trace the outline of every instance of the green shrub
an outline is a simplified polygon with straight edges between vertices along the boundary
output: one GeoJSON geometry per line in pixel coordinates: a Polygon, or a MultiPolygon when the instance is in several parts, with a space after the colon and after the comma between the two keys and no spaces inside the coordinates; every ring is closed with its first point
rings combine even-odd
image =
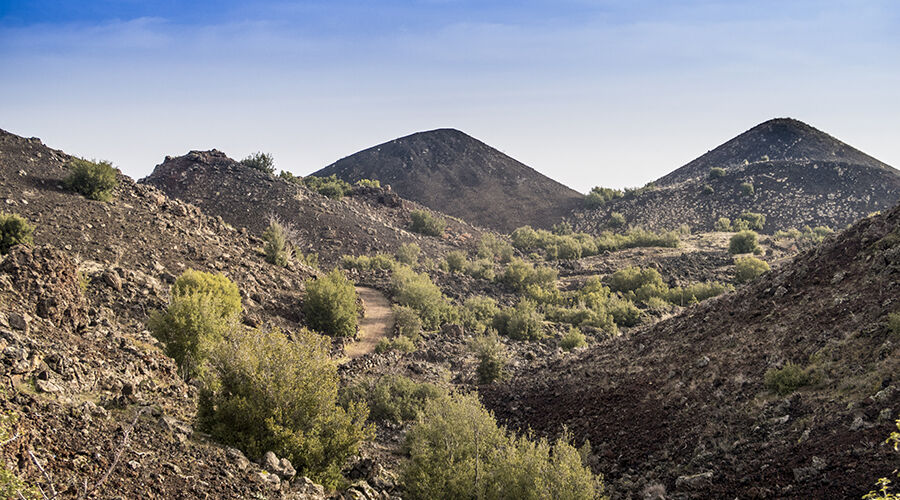
{"type": "Polygon", "coordinates": [[[706,195],[710,195],[714,194],[715,191],[713,187],[708,184],[705,184],[702,189],[702,194],[706,195]]]}
{"type": "Polygon", "coordinates": [[[514,247],[522,251],[528,251],[537,247],[540,242],[537,232],[530,226],[522,226],[513,231],[510,237],[514,247]]]}
{"type": "Polygon", "coordinates": [[[338,337],[355,337],[357,332],[358,298],[353,283],[344,276],[339,270],[335,269],[325,276],[317,279],[310,279],[306,281],[306,295],[303,306],[307,325],[317,331],[338,337]]]}
{"type": "Polygon", "coordinates": [[[729,243],[729,252],[733,254],[755,253],[760,250],[757,239],[757,233],[749,230],[743,230],[732,236],[729,243]]]}
{"type": "Polygon", "coordinates": [[[348,269],[356,269],[362,271],[387,270],[393,269],[396,263],[392,256],[384,254],[377,254],[374,256],[367,256],[365,255],[355,256],[344,255],[341,259],[341,267],[348,269]]]}
{"type": "Polygon", "coordinates": [[[529,285],[534,285],[540,288],[549,288],[554,286],[558,278],[558,270],[549,267],[541,266],[536,267],[530,263],[518,258],[513,258],[504,270],[503,274],[499,277],[499,281],[511,289],[520,292],[526,290],[529,285]]]}
{"type": "Polygon", "coordinates": [[[421,253],[421,249],[416,243],[408,243],[400,246],[396,253],[396,260],[401,263],[411,266],[417,265],[419,257],[421,253]]]}
{"type": "Polygon", "coordinates": [[[366,179],[361,179],[356,182],[357,187],[358,186],[372,188],[381,188],[380,180],[366,179]]]}
{"type": "Polygon", "coordinates": [[[565,221],[561,222],[553,225],[551,229],[553,234],[560,236],[566,236],[574,234],[571,224],[565,221]]]}
{"type": "Polygon", "coordinates": [[[611,290],[615,292],[624,292],[633,291],[645,286],[665,286],[661,274],[653,268],[628,267],[617,271],[608,278],[608,284],[611,290]]]}
{"type": "Polygon", "coordinates": [[[781,396],[785,396],[802,387],[811,385],[817,382],[817,377],[811,368],[803,368],[790,362],[779,369],[773,368],[766,371],[764,378],[765,387],[769,390],[781,396]]]}
{"type": "Polygon", "coordinates": [[[770,268],[769,264],[757,258],[748,256],[735,259],[735,268],[736,272],[735,281],[738,283],[745,283],[753,280],[771,269],[770,268]]]}
{"type": "Polygon", "coordinates": [[[407,266],[400,265],[394,270],[392,278],[392,289],[395,301],[401,305],[408,306],[417,311],[424,328],[428,330],[435,330],[440,327],[443,321],[448,318],[451,311],[449,304],[438,286],[434,284],[429,276],[423,273],[417,273],[407,266]]]}
{"type": "Polygon", "coordinates": [[[493,327],[501,334],[515,340],[539,340],[544,337],[543,328],[543,315],[538,311],[535,303],[528,299],[523,298],[513,307],[504,309],[495,315],[493,322],[493,327]]]}
{"type": "Polygon", "coordinates": [[[813,228],[807,225],[801,231],[793,228],[786,230],[780,230],[775,232],[774,236],[775,240],[793,239],[796,244],[802,249],[810,248],[820,243],[829,235],[835,233],[831,228],[824,226],[820,226],[813,228]]]}
{"type": "Polygon", "coordinates": [[[273,174],[275,169],[273,156],[269,154],[261,152],[256,152],[243,159],[240,163],[245,166],[251,168],[270,174],[273,174]]]}
{"type": "Polygon", "coordinates": [[[606,231],[593,240],[598,251],[614,251],[626,248],[649,247],[664,247],[675,248],[681,243],[677,233],[670,231],[669,232],[657,233],[639,228],[635,228],[623,234],[618,234],[606,231]]]}
{"type": "Polygon", "coordinates": [[[446,226],[446,221],[442,218],[434,215],[424,210],[414,210],[409,213],[411,221],[409,229],[414,232],[430,236],[439,236],[443,233],[446,226]]]}
{"type": "Polygon", "coordinates": [[[626,187],[624,190],[624,196],[626,197],[633,198],[641,195],[645,193],[655,191],[657,187],[656,183],[651,181],[646,184],[642,187],[638,187],[632,188],[626,187]]]}
{"type": "Polygon", "coordinates": [[[453,273],[462,272],[468,263],[466,252],[460,250],[456,250],[448,253],[445,258],[446,266],[448,271],[453,273]]]}
{"type": "Polygon", "coordinates": [[[514,249],[511,244],[489,233],[485,233],[478,242],[477,255],[479,258],[489,260],[493,262],[498,261],[502,263],[506,263],[510,261],[514,254],[514,249]]]}
{"type": "Polygon", "coordinates": [[[70,174],[65,178],[64,183],[67,188],[80,194],[91,200],[107,202],[113,198],[113,192],[119,183],[117,170],[107,161],[94,162],[83,159],[75,158],[69,162],[70,174]]]}
{"type": "Polygon", "coordinates": [[[385,375],[378,378],[370,378],[349,386],[340,391],[340,399],[343,406],[348,409],[353,402],[365,402],[369,408],[369,419],[376,422],[389,422],[400,423],[414,420],[423,409],[427,401],[436,399],[446,394],[446,390],[434,384],[423,382],[417,382],[402,375],[385,375]]]}
{"type": "Polygon", "coordinates": [[[492,322],[494,317],[499,311],[496,300],[486,296],[475,296],[467,299],[459,310],[460,322],[465,329],[477,333],[482,333],[492,322]]]}
{"type": "Polygon", "coordinates": [[[630,327],[635,326],[640,323],[642,314],[641,310],[636,307],[630,300],[615,298],[611,298],[607,303],[606,309],[611,316],[616,325],[626,327],[630,327]]]}
{"type": "Polygon", "coordinates": [[[598,186],[593,188],[585,197],[585,204],[590,208],[601,206],[614,199],[623,197],[624,193],[620,190],[598,186]]]}
{"type": "Polygon", "coordinates": [[[494,281],[495,277],[494,266],[493,261],[486,259],[477,259],[477,260],[467,263],[464,270],[465,274],[477,279],[482,279],[490,281],[494,281]]]}
{"type": "Polygon", "coordinates": [[[569,328],[568,332],[562,337],[559,344],[561,348],[567,351],[577,348],[583,347],[587,345],[585,335],[575,326],[569,328]]]}
{"type": "Polygon", "coordinates": [[[559,439],[552,446],[546,440],[532,441],[525,437],[518,438],[507,434],[506,430],[498,426],[492,415],[480,404],[476,395],[449,394],[426,402],[424,409],[416,423],[407,434],[407,447],[411,456],[400,474],[406,497],[413,499],[453,499],[510,498],[526,500],[551,498],[564,500],[577,499],[591,499],[597,497],[600,482],[582,462],[579,452],[568,443],[566,436],[559,439]]]}
{"type": "Polygon", "coordinates": [[[723,168],[718,167],[714,167],[710,169],[708,176],[711,179],[715,179],[724,177],[726,174],[726,170],[723,168]]]}
{"type": "Polygon", "coordinates": [[[293,247],[287,240],[287,236],[285,228],[279,221],[272,219],[269,225],[262,235],[265,242],[264,249],[266,261],[272,264],[284,267],[288,265],[293,256],[293,247]]]}
{"type": "MultiPolygon", "coordinates": [[[[876,480],[877,490],[872,490],[862,497],[865,500],[900,500],[900,492],[893,491],[892,481],[885,477],[876,480]]],[[[898,430],[891,433],[884,444],[893,446],[894,451],[900,451],[900,423],[900,419],[896,419],[895,424],[898,430]]],[[[900,480],[900,473],[895,469],[894,473],[900,480]]]]}
{"type": "Polygon", "coordinates": [[[18,214],[4,213],[0,213],[0,255],[7,254],[12,246],[19,245],[32,245],[34,227],[24,218],[18,214]]]}
{"type": "Polygon", "coordinates": [[[755,190],[753,184],[749,182],[744,182],[740,184],[740,188],[741,192],[744,196],[750,196],[754,194],[755,190]]]}
{"type": "Polygon", "coordinates": [[[479,384],[490,384],[497,380],[502,380],[507,378],[508,374],[506,370],[508,362],[508,354],[506,348],[499,339],[496,330],[489,329],[474,338],[469,344],[469,348],[475,355],[478,361],[476,373],[479,384]]]}
{"type": "Polygon", "coordinates": [[[686,306],[721,294],[732,289],[732,285],[726,285],[715,282],[704,282],[700,283],[695,283],[682,287],[677,287],[669,289],[663,297],[671,303],[682,306],[686,306]]]}
{"type": "Polygon", "coordinates": [[[192,270],[188,270],[178,277],[170,292],[171,298],[166,310],[153,313],[150,317],[148,326],[154,336],[164,344],[166,354],[174,359],[178,365],[185,379],[193,378],[202,372],[210,353],[235,326],[242,311],[240,294],[237,286],[226,277],[220,274],[213,274],[192,270]]]}
{"type": "Polygon", "coordinates": [[[720,217],[714,225],[714,230],[722,232],[731,232],[732,228],[731,219],[724,217],[720,217]]]}
{"type": "Polygon", "coordinates": [[[392,307],[394,318],[395,328],[397,332],[398,336],[406,337],[414,342],[418,342],[421,337],[422,329],[422,323],[416,311],[410,307],[395,305],[392,307]]]}
{"type": "Polygon", "coordinates": [[[296,251],[295,258],[298,262],[313,268],[318,268],[319,264],[319,257],[318,253],[313,252],[305,254],[296,251]]]}
{"type": "Polygon", "coordinates": [[[364,404],[350,403],[345,409],[338,405],[338,379],[336,367],[329,355],[330,340],[305,330],[293,333],[291,340],[278,330],[269,331],[255,330],[235,334],[218,346],[211,358],[211,369],[201,385],[197,417],[200,428],[218,441],[242,450],[251,458],[259,460],[268,450],[289,460],[300,475],[306,475],[329,487],[335,486],[340,477],[340,470],[347,458],[357,453],[360,442],[374,435],[372,427],[364,425],[368,412],[364,404]]]}
{"type": "Polygon", "coordinates": [[[745,222],[739,230],[749,229],[750,230],[761,231],[765,225],[766,217],[764,214],[751,212],[744,212],[739,215],[736,221],[745,222]]]}
{"type": "Polygon", "coordinates": [[[302,178],[302,183],[308,188],[326,197],[334,199],[339,199],[351,193],[353,188],[350,184],[334,175],[326,177],[309,176],[302,178]]]}
{"type": "Polygon", "coordinates": [[[376,344],[375,351],[377,353],[383,353],[394,350],[407,353],[414,352],[416,348],[415,342],[407,337],[399,336],[392,339],[383,338],[376,344]]]}
{"type": "Polygon", "coordinates": [[[613,228],[623,228],[626,224],[626,219],[624,215],[618,212],[611,212],[607,220],[607,226],[613,228]]]}

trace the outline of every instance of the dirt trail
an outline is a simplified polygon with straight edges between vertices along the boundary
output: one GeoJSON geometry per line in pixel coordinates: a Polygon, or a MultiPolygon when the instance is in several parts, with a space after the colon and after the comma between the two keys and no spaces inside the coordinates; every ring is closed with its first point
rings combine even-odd
{"type": "Polygon", "coordinates": [[[380,292],[371,288],[357,286],[356,290],[363,302],[366,313],[359,323],[360,328],[358,341],[345,347],[345,356],[351,359],[373,352],[378,341],[390,334],[394,325],[394,319],[389,300],[380,292]]]}

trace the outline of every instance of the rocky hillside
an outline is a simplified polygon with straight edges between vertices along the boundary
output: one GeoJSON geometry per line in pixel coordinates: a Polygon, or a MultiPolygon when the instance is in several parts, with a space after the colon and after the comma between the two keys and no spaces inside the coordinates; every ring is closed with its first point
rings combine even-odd
{"type": "Polygon", "coordinates": [[[558,221],[580,203],[581,195],[493,148],[457,130],[451,129],[439,129],[414,134],[375,146],[340,160],[313,174],[319,176],[335,175],[351,183],[364,178],[377,179],[390,186],[403,197],[423,204],[435,210],[459,217],[471,223],[507,233],[518,227],[527,224],[538,227],[548,227],[558,221]]]}
{"type": "Polygon", "coordinates": [[[658,180],[656,186],[617,198],[597,208],[575,211],[572,220],[577,229],[590,232],[603,231],[612,212],[623,214],[629,224],[655,229],[671,229],[687,223],[695,231],[711,231],[719,217],[733,219],[746,211],[761,213],[767,216],[766,232],[806,226],[824,226],[840,229],[874,212],[892,207],[900,198],[900,173],[879,161],[799,121],[787,119],[779,119],[765,122],[658,180]]]}
{"type": "Polygon", "coordinates": [[[568,427],[577,440],[590,439],[597,458],[595,469],[604,472],[616,498],[665,493],[667,498],[858,498],[872,487],[876,478],[889,475],[897,466],[895,452],[882,444],[900,410],[898,332],[888,324],[888,314],[900,309],[900,207],[866,219],[745,288],[694,307],[679,315],[620,338],[603,342],[575,356],[528,369],[507,384],[483,392],[484,398],[500,419],[518,427],[552,435],[568,427]],[[786,381],[793,370],[795,389],[776,394],[774,380],[786,381]]]}
{"type": "Polygon", "coordinates": [[[299,237],[301,252],[317,252],[325,263],[334,263],[344,254],[371,254],[382,251],[393,252],[403,243],[418,243],[427,254],[439,254],[454,246],[468,244],[479,231],[458,221],[448,220],[448,228],[442,238],[426,237],[407,231],[410,211],[423,208],[403,199],[389,189],[356,187],[353,194],[338,200],[329,198],[296,184],[240,164],[219,151],[194,151],[179,157],[168,157],[141,183],[157,187],[170,196],[194,204],[207,213],[220,217],[233,226],[247,229],[253,234],[262,234],[272,214],[293,226],[299,237]]]}

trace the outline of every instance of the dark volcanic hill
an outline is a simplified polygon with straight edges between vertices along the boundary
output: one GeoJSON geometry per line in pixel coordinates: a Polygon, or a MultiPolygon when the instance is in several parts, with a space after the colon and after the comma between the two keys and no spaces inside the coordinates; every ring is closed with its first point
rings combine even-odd
{"type": "Polygon", "coordinates": [[[589,438],[596,456],[595,470],[603,472],[614,488],[613,498],[635,498],[647,487],[664,488],[672,498],[859,498],[873,487],[875,478],[889,475],[897,467],[897,453],[882,444],[900,410],[900,342],[888,324],[888,314],[900,310],[900,207],[866,219],[735,293],[701,303],[679,315],[624,337],[605,341],[577,355],[529,369],[505,385],[485,390],[484,399],[502,421],[550,435],[567,426],[577,442],[589,438]],[[766,372],[793,363],[811,377],[812,384],[785,396],[778,396],[765,385],[766,372]]]}
{"type": "Polygon", "coordinates": [[[167,157],[151,174],[140,182],[158,187],[169,196],[194,204],[210,215],[217,216],[236,227],[249,229],[253,234],[260,235],[267,228],[271,214],[294,227],[302,252],[317,252],[325,263],[334,264],[345,254],[373,254],[377,252],[394,252],[403,243],[417,243],[427,255],[440,256],[459,245],[474,241],[480,231],[464,223],[448,219],[447,229],[442,238],[428,237],[406,231],[410,211],[423,207],[401,198],[390,190],[381,188],[356,187],[353,194],[339,200],[331,199],[305,187],[245,166],[216,150],[194,151],[180,157],[167,157]]]}
{"type": "Polygon", "coordinates": [[[788,162],[807,163],[811,161],[823,161],[874,168],[897,174],[896,170],[882,162],[805,123],[791,118],[779,118],[764,122],[743,133],[674,171],[657,180],[656,184],[660,186],[675,184],[693,178],[703,178],[708,175],[710,168],[717,167],[728,169],[738,167],[745,163],[788,162]]]}
{"type": "Polygon", "coordinates": [[[335,175],[351,183],[364,178],[376,179],[391,186],[402,197],[418,202],[435,210],[456,216],[474,224],[505,232],[527,224],[539,227],[548,227],[572,211],[582,199],[582,195],[489,146],[457,130],[451,129],[440,129],[414,134],[375,146],[340,160],[313,174],[319,176],[335,175]]]}
{"type": "Polygon", "coordinates": [[[840,229],[874,212],[892,207],[900,198],[900,172],[814,128],[793,119],[774,119],[759,125],[656,181],[657,187],[616,199],[598,208],[577,210],[573,215],[573,222],[577,229],[589,232],[602,231],[611,212],[623,213],[629,224],[655,229],[673,229],[687,223],[693,230],[710,231],[721,216],[733,219],[745,211],[763,213],[768,217],[764,232],[771,233],[777,230],[820,225],[840,229]],[[724,168],[724,174],[715,178],[709,174],[712,168],[724,168]],[[747,192],[744,184],[752,184],[752,192],[747,192]]]}

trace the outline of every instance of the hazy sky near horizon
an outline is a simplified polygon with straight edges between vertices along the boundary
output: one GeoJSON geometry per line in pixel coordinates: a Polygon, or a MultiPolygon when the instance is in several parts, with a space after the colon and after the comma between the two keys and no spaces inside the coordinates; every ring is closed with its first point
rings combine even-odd
{"type": "Polygon", "coordinates": [[[593,185],[642,186],[764,120],[788,116],[800,119],[896,167],[900,167],[900,5],[894,0],[694,0],[537,0],[514,2],[483,0],[354,1],[336,0],[239,2],[235,1],[18,1],[0,0],[0,128],[22,135],[41,137],[45,144],[83,157],[108,159],[134,178],[144,177],[167,155],[181,155],[192,149],[220,149],[236,159],[258,150],[273,153],[277,168],[305,175],[364,148],[418,131],[447,127],[458,128],[553,178],[585,193],[593,185]]]}

